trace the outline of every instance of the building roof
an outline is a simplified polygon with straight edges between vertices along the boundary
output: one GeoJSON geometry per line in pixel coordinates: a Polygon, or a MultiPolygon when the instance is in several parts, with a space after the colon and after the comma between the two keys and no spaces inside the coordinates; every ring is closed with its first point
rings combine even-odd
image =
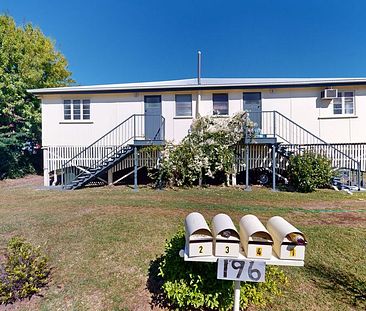
{"type": "Polygon", "coordinates": [[[65,87],[33,89],[27,91],[36,95],[53,94],[72,94],[103,93],[118,93],[137,92],[141,91],[148,92],[189,90],[218,89],[265,88],[307,87],[321,86],[326,87],[332,87],[346,85],[366,85],[366,78],[202,78],[199,85],[197,79],[188,79],[148,82],[113,84],[65,87]]]}

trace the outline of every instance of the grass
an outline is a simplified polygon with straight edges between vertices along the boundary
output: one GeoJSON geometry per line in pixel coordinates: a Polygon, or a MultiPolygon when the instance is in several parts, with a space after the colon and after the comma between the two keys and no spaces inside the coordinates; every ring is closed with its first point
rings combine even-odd
{"type": "Polygon", "coordinates": [[[192,211],[200,211],[208,220],[220,212],[226,212],[237,223],[244,214],[253,213],[264,221],[274,215],[281,215],[303,230],[309,239],[304,268],[284,268],[290,280],[290,285],[282,296],[267,310],[364,310],[366,306],[365,300],[366,284],[366,194],[362,193],[351,196],[344,193],[327,190],[309,194],[278,192],[274,193],[267,189],[255,188],[251,193],[240,190],[216,187],[157,191],[142,187],[138,193],[127,187],[106,187],[64,192],[60,191],[41,190],[35,186],[40,180],[31,177],[20,182],[8,181],[0,183],[0,248],[4,247],[10,236],[21,235],[36,245],[40,245],[50,258],[52,268],[52,280],[48,289],[43,292],[44,297],[39,297],[5,308],[12,310],[151,310],[151,294],[146,288],[149,268],[152,261],[162,254],[164,243],[183,223],[186,215],[192,211]]]}

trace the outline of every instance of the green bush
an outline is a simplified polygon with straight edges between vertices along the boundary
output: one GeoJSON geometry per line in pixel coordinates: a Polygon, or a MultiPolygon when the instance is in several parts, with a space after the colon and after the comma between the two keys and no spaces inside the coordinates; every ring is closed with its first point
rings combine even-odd
{"type": "Polygon", "coordinates": [[[290,184],[294,187],[296,191],[303,192],[313,192],[317,188],[324,188],[329,186],[332,175],[331,161],[325,157],[317,155],[311,152],[305,152],[305,153],[293,156],[290,157],[289,166],[288,173],[289,171],[289,178],[290,184]]]}
{"type": "Polygon", "coordinates": [[[228,118],[219,118],[216,116],[209,116],[199,117],[193,121],[188,135],[177,145],[167,144],[162,152],[158,167],[150,175],[157,187],[168,186],[190,186],[200,184],[206,178],[208,179],[213,178],[220,174],[226,175],[226,184],[230,184],[229,175],[237,173],[237,167],[235,161],[237,147],[238,143],[251,133],[254,123],[250,121],[246,112],[240,112],[228,118]]]}
{"type": "MultiPolygon", "coordinates": [[[[159,274],[163,279],[163,283],[162,288],[169,306],[178,310],[196,309],[215,310],[230,310],[233,306],[233,296],[234,290],[232,281],[217,280],[217,265],[213,263],[184,262],[182,258],[178,255],[180,250],[184,248],[185,240],[183,231],[179,231],[171,240],[166,242],[165,249],[165,253],[159,267],[159,274]]],[[[246,308],[252,304],[259,307],[264,307],[276,297],[281,294],[281,287],[287,283],[287,279],[283,272],[277,268],[273,267],[266,267],[266,282],[262,283],[241,283],[241,297],[240,302],[241,308],[246,308]]]]}
{"type": "Polygon", "coordinates": [[[8,243],[4,262],[0,262],[0,304],[8,304],[31,296],[40,292],[40,289],[47,284],[50,271],[47,258],[41,254],[39,247],[34,247],[23,239],[18,237],[13,237],[8,243]]]}

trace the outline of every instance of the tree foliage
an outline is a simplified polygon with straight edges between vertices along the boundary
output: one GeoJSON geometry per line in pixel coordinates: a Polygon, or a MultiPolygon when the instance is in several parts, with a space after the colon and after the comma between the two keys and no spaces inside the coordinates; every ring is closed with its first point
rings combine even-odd
{"type": "Polygon", "coordinates": [[[28,142],[28,149],[33,149],[33,143],[40,143],[41,135],[41,121],[40,102],[33,94],[27,93],[27,89],[49,87],[65,86],[73,83],[66,59],[60,52],[55,49],[54,42],[43,34],[39,28],[33,26],[29,23],[18,27],[12,17],[1,14],[0,19],[0,178],[17,176],[27,172],[30,168],[30,157],[24,153],[24,146],[28,142]]]}
{"type": "Polygon", "coordinates": [[[179,145],[168,144],[162,154],[161,160],[157,171],[152,177],[157,181],[158,185],[183,186],[191,186],[206,177],[211,178],[220,172],[226,175],[234,174],[236,169],[235,152],[238,143],[249,133],[253,127],[252,123],[247,117],[247,112],[240,112],[230,117],[220,118],[213,116],[208,116],[200,117],[194,120],[191,126],[190,132],[179,145]]]}

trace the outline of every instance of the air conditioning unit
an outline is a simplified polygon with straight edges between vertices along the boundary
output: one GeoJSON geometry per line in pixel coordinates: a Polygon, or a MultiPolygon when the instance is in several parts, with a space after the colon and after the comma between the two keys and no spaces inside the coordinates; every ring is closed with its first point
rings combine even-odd
{"type": "Polygon", "coordinates": [[[325,90],[321,92],[321,99],[332,99],[337,98],[338,94],[338,90],[336,89],[325,89],[325,90]]]}

